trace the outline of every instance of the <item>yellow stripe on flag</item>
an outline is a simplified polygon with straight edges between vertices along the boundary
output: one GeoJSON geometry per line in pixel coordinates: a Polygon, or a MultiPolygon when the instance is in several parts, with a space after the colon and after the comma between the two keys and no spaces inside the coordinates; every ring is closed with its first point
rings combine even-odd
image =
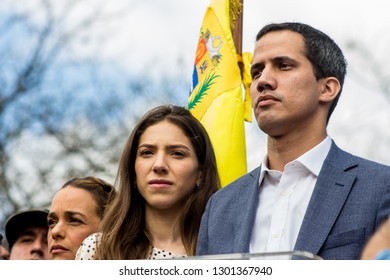
{"type": "MultiPolygon", "coordinates": [[[[244,118],[251,122],[251,101],[247,91],[243,102],[242,91],[243,83],[230,27],[231,23],[229,12],[229,0],[211,0],[211,5],[207,8],[201,29],[195,58],[193,78],[193,89],[188,100],[188,107],[192,113],[205,127],[211,139],[216,154],[219,173],[223,187],[247,172],[244,118]]],[[[244,54],[242,60],[244,62],[243,73],[245,89],[249,90],[250,79],[245,70],[249,70],[250,55],[244,54]]]]}

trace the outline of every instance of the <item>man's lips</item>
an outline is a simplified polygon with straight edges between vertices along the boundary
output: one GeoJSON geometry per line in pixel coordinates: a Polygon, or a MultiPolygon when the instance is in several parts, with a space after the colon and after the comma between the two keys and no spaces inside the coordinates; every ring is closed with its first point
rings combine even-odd
{"type": "Polygon", "coordinates": [[[280,101],[277,98],[272,95],[267,94],[265,95],[260,95],[256,103],[256,107],[260,107],[267,106],[277,101],[280,101]]]}

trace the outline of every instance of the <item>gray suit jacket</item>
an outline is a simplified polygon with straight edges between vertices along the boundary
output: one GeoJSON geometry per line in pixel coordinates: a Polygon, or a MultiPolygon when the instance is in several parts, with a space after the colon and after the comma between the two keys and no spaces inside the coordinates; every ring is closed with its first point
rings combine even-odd
{"type": "MultiPolygon", "coordinates": [[[[367,240],[379,226],[390,214],[390,167],[354,156],[340,149],[332,141],[332,146],[320,172],[297,239],[294,250],[306,251],[320,256],[325,259],[359,259],[363,247],[367,240]]],[[[260,166],[251,172],[238,179],[213,195],[208,202],[201,224],[198,238],[197,255],[206,255],[232,253],[249,253],[249,246],[255,218],[258,201],[260,166]]]]}

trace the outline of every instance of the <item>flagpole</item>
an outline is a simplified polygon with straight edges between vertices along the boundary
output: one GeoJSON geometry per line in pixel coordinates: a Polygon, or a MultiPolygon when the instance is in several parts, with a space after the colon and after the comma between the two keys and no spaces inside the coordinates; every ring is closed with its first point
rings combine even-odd
{"type": "Polygon", "coordinates": [[[243,17],[244,7],[243,0],[239,0],[239,2],[242,8],[242,11],[235,22],[234,30],[232,31],[233,35],[233,39],[235,46],[237,54],[240,55],[242,54],[242,40],[243,22],[243,17]]]}
{"type": "Polygon", "coordinates": [[[243,19],[244,5],[243,0],[238,1],[242,8],[242,10],[234,24],[234,30],[232,30],[232,35],[237,55],[237,63],[239,67],[241,76],[242,80],[243,78],[243,71],[244,65],[241,57],[242,53],[242,43],[243,23],[243,19]]]}

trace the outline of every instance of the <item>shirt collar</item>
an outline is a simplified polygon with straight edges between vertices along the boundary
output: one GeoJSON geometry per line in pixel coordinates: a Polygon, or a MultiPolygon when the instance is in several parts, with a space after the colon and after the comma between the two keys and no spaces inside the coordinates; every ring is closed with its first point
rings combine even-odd
{"type": "Polygon", "coordinates": [[[316,176],[318,176],[322,167],[323,164],[330,150],[332,142],[329,136],[327,136],[323,141],[313,148],[305,153],[296,160],[298,161],[302,164],[316,176]]]}
{"type": "MultiPolygon", "coordinates": [[[[305,153],[295,160],[299,162],[303,165],[311,172],[316,176],[318,176],[322,167],[323,163],[329,152],[332,144],[331,138],[328,135],[324,140],[310,150],[305,153]]],[[[266,173],[270,171],[267,165],[267,154],[263,159],[261,167],[261,171],[259,181],[261,183],[266,173]]]]}

